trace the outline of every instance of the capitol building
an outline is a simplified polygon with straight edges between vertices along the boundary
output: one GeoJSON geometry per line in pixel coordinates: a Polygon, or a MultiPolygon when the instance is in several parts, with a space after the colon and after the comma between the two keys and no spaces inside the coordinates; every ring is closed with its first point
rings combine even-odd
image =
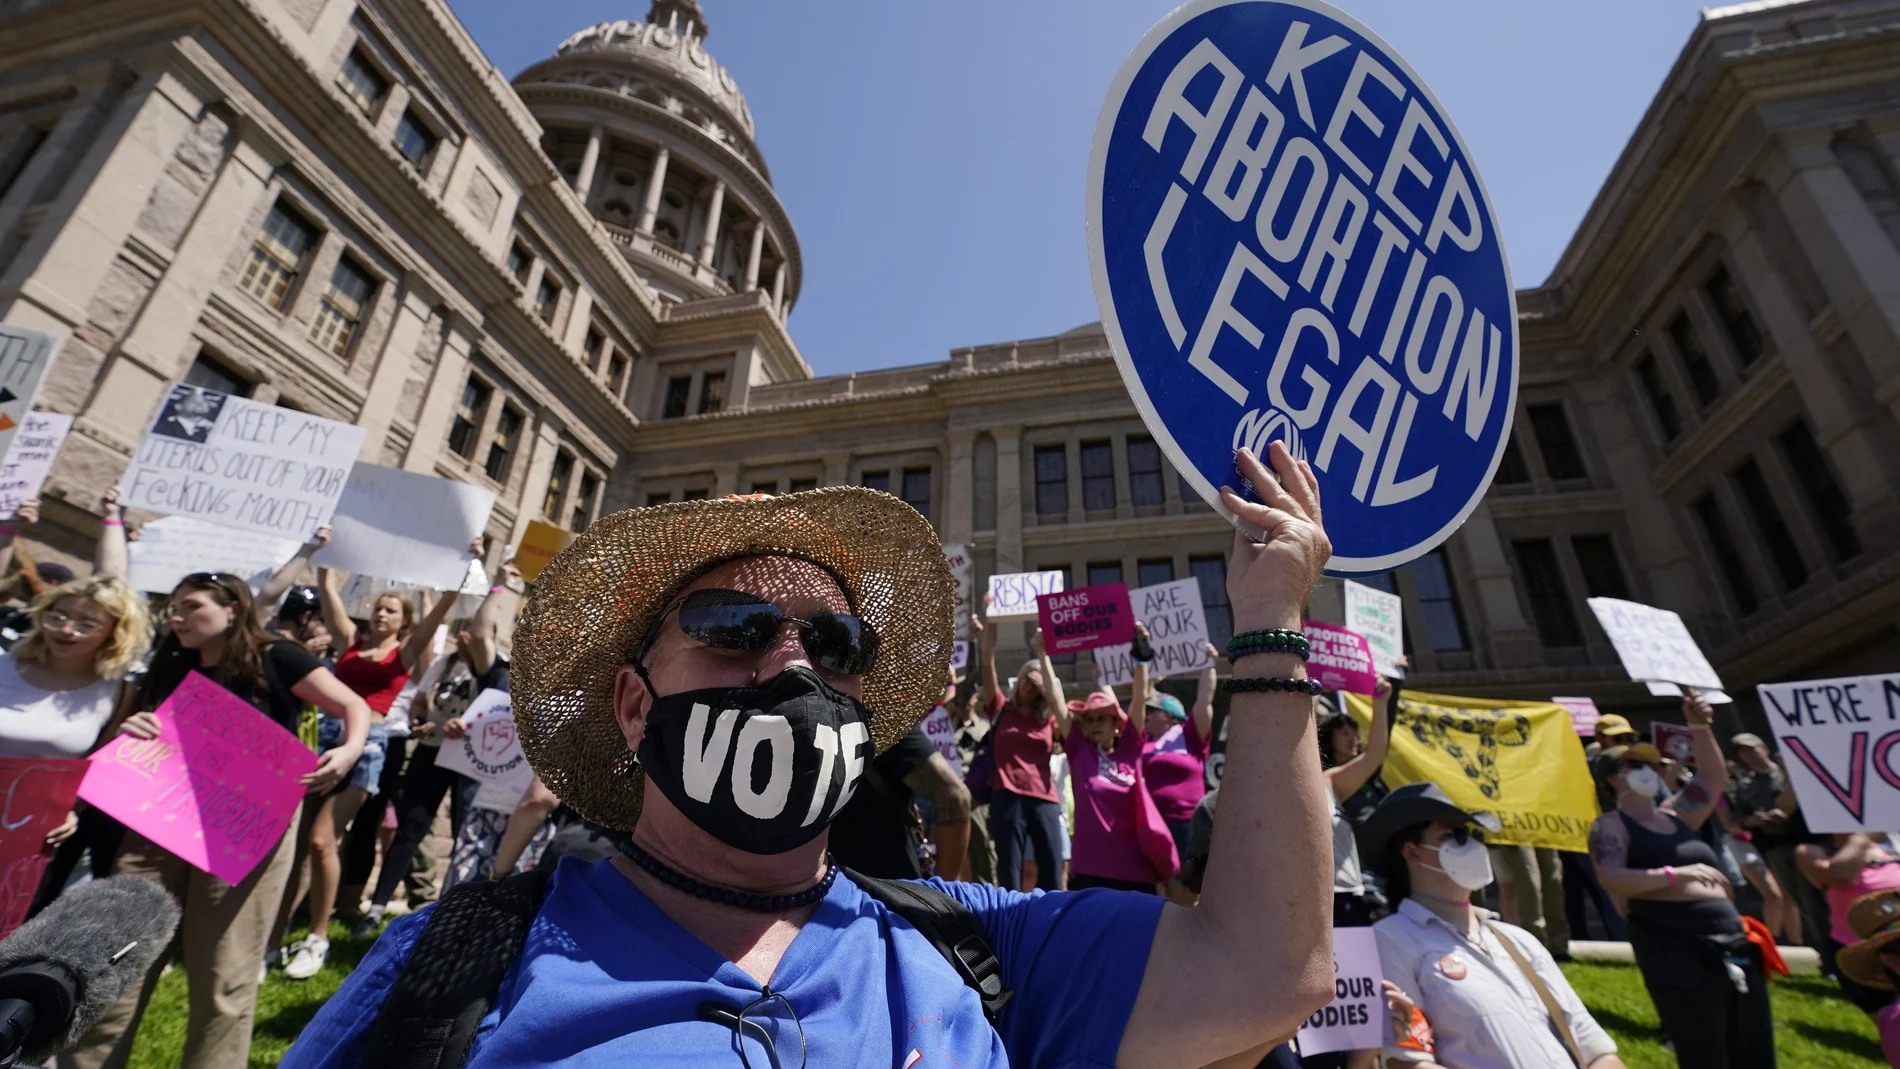
{"type": "MultiPolygon", "coordinates": [[[[39,557],[85,563],[99,529],[99,494],[117,480],[169,382],[181,380],[365,426],[363,460],[478,484],[498,494],[489,532],[498,554],[536,518],[578,531],[605,511],[698,497],[860,483],[898,494],[974,555],[977,573],[1061,568],[1075,584],[1199,579],[1215,632],[1230,627],[1223,582],[1231,529],[1184,488],[1137,417],[1098,324],[1050,323],[1048,337],[971,343],[930,364],[816,378],[793,338],[805,263],[737,81],[708,51],[707,14],[695,0],[654,0],[645,18],[583,28],[510,81],[488,61],[444,0],[0,0],[0,322],[54,334],[59,346],[37,406],[77,417],[26,537],[39,557]]],[[[1514,434],[1489,496],[1445,546],[1373,582],[1403,595],[1413,688],[1494,697],[1581,695],[1642,719],[1671,709],[1628,680],[1584,602],[1593,594],[1630,598],[1680,611],[1737,697],[1722,726],[1760,725],[1754,683],[1900,670],[1900,0],[1767,0],[1706,10],[1551,276],[1519,294],[1522,384],[1514,434]]],[[[1551,121],[1580,102],[1549,100],[1551,121]]],[[[1005,655],[1025,636],[1005,626],[1005,655]]]]}

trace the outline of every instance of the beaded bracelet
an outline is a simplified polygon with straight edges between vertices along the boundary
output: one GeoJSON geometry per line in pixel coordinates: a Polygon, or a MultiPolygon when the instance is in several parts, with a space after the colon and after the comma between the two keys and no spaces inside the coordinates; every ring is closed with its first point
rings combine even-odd
{"type": "Polygon", "coordinates": [[[1263,678],[1232,678],[1220,681],[1220,689],[1229,695],[1253,692],[1286,692],[1317,696],[1323,692],[1323,688],[1316,680],[1282,677],[1263,678]]]}
{"type": "Polygon", "coordinates": [[[1246,632],[1234,636],[1228,643],[1227,652],[1230,660],[1250,654],[1269,653],[1290,653],[1306,659],[1310,651],[1310,643],[1302,632],[1289,629],[1272,629],[1246,632]]]}

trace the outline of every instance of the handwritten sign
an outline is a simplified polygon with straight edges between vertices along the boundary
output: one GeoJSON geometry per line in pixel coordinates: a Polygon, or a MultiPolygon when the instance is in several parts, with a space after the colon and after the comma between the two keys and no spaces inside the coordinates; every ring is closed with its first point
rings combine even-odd
{"type": "Polygon", "coordinates": [[[1311,648],[1308,663],[1309,674],[1327,690],[1340,690],[1366,695],[1375,694],[1376,676],[1373,667],[1371,651],[1364,637],[1346,629],[1308,620],[1303,627],[1311,648]]]}
{"type": "Polygon", "coordinates": [[[509,691],[491,688],[484,691],[474,699],[460,717],[467,731],[461,739],[444,741],[438,754],[437,766],[486,783],[519,783],[524,791],[533,774],[517,739],[509,691]]]}
{"type": "Polygon", "coordinates": [[[954,769],[961,770],[960,756],[956,742],[955,729],[947,707],[940,703],[933,708],[920,724],[921,729],[934,748],[954,769]]]}
{"type": "Polygon", "coordinates": [[[1065,573],[1059,570],[1027,573],[1005,573],[990,576],[988,589],[990,604],[986,615],[989,620],[1018,620],[1038,618],[1037,600],[1041,595],[1063,591],[1065,584],[1065,573]]]}
{"type": "Polygon", "coordinates": [[[1664,757],[1679,763],[1686,763],[1692,760],[1694,755],[1693,735],[1687,726],[1660,722],[1651,722],[1651,742],[1664,757]]]}
{"type": "Polygon", "coordinates": [[[1037,600],[1040,627],[1044,635],[1047,651],[1052,655],[1066,654],[1108,645],[1131,643],[1134,636],[1134,624],[1128,591],[1125,583],[1115,582],[1040,596],[1037,600]]]}
{"type": "Polygon", "coordinates": [[[1383,975],[1374,929],[1367,927],[1333,929],[1333,947],[1335,962],[1335,998],[1301,1025],[1297,1037],[1299,1053],[1303,1056],[1346,1050],[1376,1050],[1384,1045],[1387,1016],[1383,991],[1383,975]]]}
{"type": "Polygon", "coordinates": [[[1588,738],[1593,736],[1601,714],[1593,699],[1586,697],[1556,697],[1551,700],[1565,708],[1570,715],[1573,729],[1579,737],[1588,738]]]}
{"type": "Polygon", "coordinates": [[[238,884],[279,844],[306,791],[299,778],[315,769],[316,755],[297,737],[195,670],[155,711],[160,733],[150,741],[123,735],[93,755],[79,796],[190,864],[232,885],[238,884]]]}
{"type": "Polygon", "coordinates": [[[943,544],[942,548],[952,576],[954,589],[955,635],[958,639],[968,638],[970,613],[972,609],[974,565],[974,557],[968,546],[957,544],[943,544]]]}
{"type": "Polygon", "coordinates": [[[336,508],[331,542],[313,557],[314,564],[444,590],[459,590],[468,572],[469,546],[485,527],[494,502],[494,492],[473,485],[360,462],[353,469],[336,508]]]}
{"type": "MultiPolygon", "coordinates": [[[[1156,679],[1201,672],[1214,662],[1205,649],[1208,639],[1206,617],[1198,580],[1189,578],[1138,588],[1130,592],[1131,603],[1137,619],[1148,627],[1156,658],[1149,665],[1151,678],[1156,679]]],[[[1093,653],[1101,685],[1117,686],[1131,683],[1133,664],[1128,644],[1098,649],[1093,653]]]]}
{"type": "Polygon", "coordinates": [[[1757,690],[1809,829],[1819,833],[1900,831],[1900,753],[1893,752],[1900,743],[1900,673],[1759,685],[1757,690]]]}
{"type": "Polygon", "coordinates": [[[22,420],[0,466],[0,520],[13,518],[24,501],[37,497],[74,420],[72,415],[30,411],[22,420]]]}
{"type": "Polygon", "coordinates": [[[1364,637],[1371,651],[1374,668],[1382,676],[1389,678],[1402,678],[1403,674],[1397,663],[1403,652],[1402,599],[1397,595],[1349,580],[1343,580],[1344,627],[1364,637]]]}
{"type": "Polygon", "coordinates": [[[515,554],[515,562],[524,579],[531,582],[536,580],[554,556],[566,548],[574,539],[575,535],[565,530],[537,520],[531,520],[515,554]]]}
{"type": "Polygon", "coordinates": [[[951,659],[951,669],[962,670],[967,668],[969,662],[971,643],[966,639],[953,640],[951,659]]]}
{"type": "Polygon", "coordinates": [[[1670,611],[1619,599],[1592,597],[1587,602],[1604,629],[1632,680],[1665,682],[1721,691],[1722,682],[1687,629],[1680,616],[1670,611]]]}
{"type": "Polygon", "coordinates": [[[243,577],[255,592],[302,544],[299,540],[243,531],[187,516],[163,516],[143,526],[140,540],[127,544],[129,566],[128,581],[137,590],[168,595],[185,575],[212,569],[243,577]]]}
{"type": "Polygon", "coordinates": [[[72,809],[89,763],[79,760],[0,757],[0,939],[24,922],[51,855],[45,837],[60,826],[72,809]]]}
{"type": "Polygon", "coordinates": [[[122,479],[122,504],[168,514],[192,516],[225,526],[303,540],[329,519],[343,491],[365,432],[361,427],[183,384],[173,385],[122,479]]]}
{"type": "Polygon", "coordinates": [[[55,338],[50,334],[8,324],[0,324],[0,456],[10,449],[12,441],[26,421],[41,382],[54,356],[55,338]]]}

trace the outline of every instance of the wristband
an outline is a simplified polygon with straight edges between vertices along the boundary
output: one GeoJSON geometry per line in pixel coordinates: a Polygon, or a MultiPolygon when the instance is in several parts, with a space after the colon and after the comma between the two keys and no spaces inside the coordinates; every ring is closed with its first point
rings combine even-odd
{"type": "Polygon", "coordinates": [[[1230,659],[1257,653],[1290,653],[1306,659],[1310,651],[1310,643],[1302,632],[1289,629],[1273,629],[1245,632],[1234,636],[1228,643],[1227,652],[1230,659]]]}
{"type": "Polygon", "coordinates": [[[1674,867],[1665,865],[1662,870],[1666,878],[1670,888],[1675,888],[1679,885],[1674,867]]]}
{"type": "Polygon", "coordinates": [[[118,518],[107,518],[102,520],[102,525],[110,527],[114,526],[121,527],[125,525],[123,520],[118,518]]]}
{"type": "Polygon", "coordinates": [[[12,528],[6,527],[0,527],[0,535],[11,537],[17,536],[18,531],[12,528]]]}
{"type": "Polygon", "coordinates": [[[1315,697],[1323,692],[1323,687],[1315,680],[1284,677],[1262,678],[1230,678],[1220,682],[1220,690],[1229,695],[1253,692],[1276,692],[1299,693],[1315,697]]]}
{"type": "Polygon", "coordinates": [[[505,589],[506,588],[500,585],[494,585],[496,586],[491,586],[488,593],[492,595],[505,589]]]}

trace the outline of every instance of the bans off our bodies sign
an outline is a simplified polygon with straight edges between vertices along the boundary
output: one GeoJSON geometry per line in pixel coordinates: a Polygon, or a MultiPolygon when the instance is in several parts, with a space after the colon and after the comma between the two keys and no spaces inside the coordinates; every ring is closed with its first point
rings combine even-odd
{"type": "Polygon", "coordinates": [[[1134,636],[1134,624],[1128,589],[1123,582],[1091,586],[1067,592],[1041,595],[1037,600],[1040,625],[1049,655],[1058,655],[1131,642],[1134,636]]]}

